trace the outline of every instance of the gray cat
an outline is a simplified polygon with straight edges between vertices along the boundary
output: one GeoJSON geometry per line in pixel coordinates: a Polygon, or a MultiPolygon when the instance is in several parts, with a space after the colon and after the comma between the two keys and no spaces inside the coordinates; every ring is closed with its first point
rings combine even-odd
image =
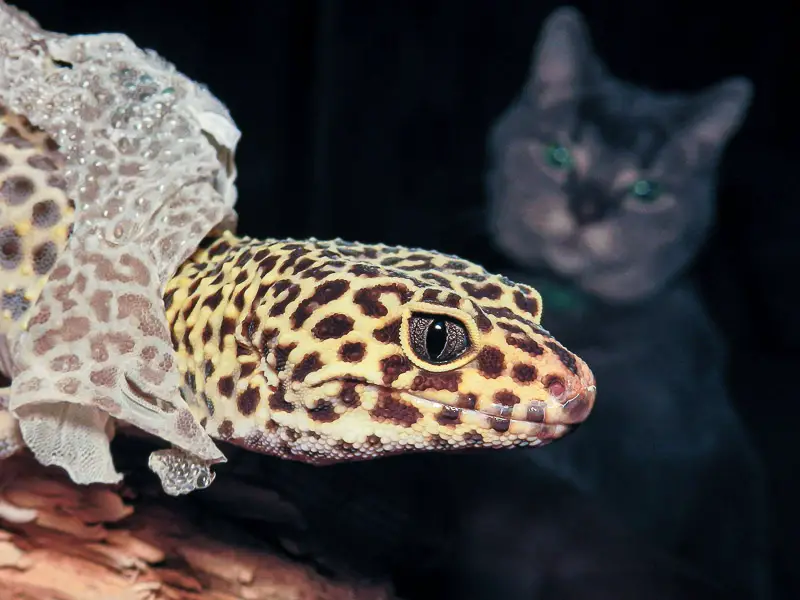
{"type": "Polygon", "coordinates": [[[751,84],[744,78],[732,78],[697,94],[657,93],[614,78],[594,53],[581,15],[572,8],[559,8],[545,21],[528,79],[519,98],[499,119],[490,135],[491,165],[487,179],[490,230],[494,243],[520,270],[506,273],[538,287],[544,298],[543,324],[590,363],[598,381],[598,405],[585,427],[561,443],[531,455],[531,460],[562,475],[609,507],[654,544],[680,556],[730,588],[760,599],[768,594],[765,475],[743,425],[731,405],[724,386],[725,358],[721,340],[686,274],[713,222],[717,166],[728,140],[738,129],[751,99],[751,84]]]}

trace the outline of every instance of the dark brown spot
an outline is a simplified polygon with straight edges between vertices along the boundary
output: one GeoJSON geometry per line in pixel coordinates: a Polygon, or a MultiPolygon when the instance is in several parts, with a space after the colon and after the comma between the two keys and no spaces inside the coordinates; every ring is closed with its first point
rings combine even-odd
{"type": "Polygon", "coordinates": [[[292,373],[291,379],[294,381],[303,382],[309,374],[322,368],[323,364],[320,359],[318,351],[305,355],[302,360],[296,365],[292,373]]]}
{"type": "Polygon", "coordinates": [[[536,332],[540,329],[538,325],[536,325],[534,321],[528,319],[506,307],[497,307],[485,306],[483,308],[486,313],[493,316],[519,322],[527,326],[536,332]]]}
{"type": "Polygon", "coordinates": [[[11,226],[0,229],[0,266],[6,269],[13,269],[17,267],[21,261],[22,257],[22,250],[21,239],[14,226],[11,226]]]}
{"type": "Polygon", "coordinates": [[[398,318],[389,322],[385,326],[374,331],[373,336],[376,340],[382,343],[400,345],[401,343],[400,337],[401,319],[398,318]]]}
{"type": "Polygon", "coordinates": [[[35,227],[45,229],[51,227],[60,221],[61,216],[59,208],[56,202],[52,200],[44,200],[34,204],[32,211],[32,223],[35,227]]]}
{"type": "Polygon", "coordinates": [[[274,349],[276,365],[275,363],[275,368],[276,372],[280,372],[284,370],[288,361],[288,357],[291,352],[297,345],[296,342],[288,345],[279,345],[274,349]]]}
{"type": "Polygon", "coordinates": [[[460,285],[469,295],[476,299],[483,299],[498,300],[502,295],[502,289],[497,285],[493,283],[487,283],[483,286],[468,282],[465,282],[460,285]]]}
{"type": "Polygon", "coordinates": [[[354,407],[360,405],[360,397],[356,390],[357,382],[345,381],[342,384],[339,394],[339,399],[345,406],[354,407]]]}
{"type": "Polygon", "coordinates": [[[218,390],[220,394],[224,397],[231,397],[234,389],[234,382],[232,376],[224,376],[219,379],[218,384],[218,390]]]}
{"type": "Polygon", "coordinates": [[[507,390],[502,390],[494,393],[494,401],[500,405],[508,407],[512,407],[520,402],[520,398],[515,394],[507,390]]]}
{"type": "Polygon", "coordinates": [[[532,382],[536,379],[537,373],[535,366],[520,363],[515,365],[512,370],[512,378],[519,383],[526,384],[532,382]]]}
{"type": "Polygon", "coordinates": [[[244,308],[245,304],[245,297],[247,290],[246,286],[236,291],[233,297],[233,302],[236,309],[241,312],[244,308]]]}
{"type": "Polygon", "coordinates": [[[222,289],[220,288],[210,295],[203,300],[203,305],[209,307],[213,310],[217,308],[222,300],[223,296],[222,289]]]}
{"type": "Polygon", "coordinates": [[[202,333],[202,340],[203,344],[208,344],[213,337],[213,329],[210,323],[208,321],[204,326],[202,333]]]}
{"type": "Polygon", "coordinates": [[[405,356],[398,354],[387,357],[387,358],[380,360],[380,367],[383,374],[383,384],[388,385],[395,381],[400,375],[410,370],[411,366],[409,361],[405,356]]]}
{"type": "Polygon", "coordinates": [[[257,253],[254,258],[258,261],[259,265],[258,266],[259,273],[263,276],[273,271],[275,268],[280,257],[276,254],[267,255],[262,259],[258,259],[259,253],[257,253]]]}
{"type": "Polygon", "coordinates": [[[18,205],[22,204],[28,200],[35,190],[35,186],[32,180],[27,177],[18,175],[10,177],[6,180],[0,188],[0,197],[4,198],[9,205],[18,205]]]}
{"type": "Polygon", "coordinates": [[[460,395],[458,401],[457,406],[465,409],[474,410],[477,404],[477,397],[473,394],[469,393],[460,395]]]}
{"type": "Polygon", "coordinates": [[[479,330],[484,333],[490,332],[493,328],[492,322],[487,316],[483,310],[473,301],[471,301],[476,314],[476,324],[479,330]]]}
{"type": "Polygon", "coordinates": [[[252,258],[252,254],[249,250],[245,250],[240,253],[238,258],[234,264],[234,267],[242,268],[246,266],[250,262],[252,258]]]}
{"type": "Polygon", "coordinates": [[[237,406],[240,413],[245,416],[252,415],[256,410],[261,400],[260,391],[258,387],[249,386],[237,397],[237,406]]]}
{"type": "Polygon", "coordinates": [[[546,410],[546,403],[539,401],[531,401],[531,402],[527,410],[527,420],[531,422],[540,423],[544,422],[545,418],[546,410]]]}
{"type": "Polygon", "coordinates": [[[283,280],[273,284],[273,294],[276,299],[282,292],[285,288],[287,292],[282,300],[276,302],[270,309],[269,316],[273,317],[280,316],[284,314],[289,304],[297,298],[301,290],[300,286],[296,284],[287,283],[286,287],[279,286],[283,280]]]}
{"type": "Polygon", "coordinates": [[[339,350],[339,356],[344,362],[354,363],[362,360],[366,351],[366,344],[359,342],[349,342],[342,345],[339,350]]]}
{"type": "Polygon", "coordinates": [[[510,334],[506,336],[506,342],[510,345],[516,347],[534,357],[541,356],[544,352],[543,347],[531,338],[525,335],[515,334],[510,334]]]}
{"type": "Polygon", "coordinates": [[[408,427],[413,425],[423,416],[420,410],[411,405],[407,404],[396,398],[392,394],[385,392],[380,392],[376,405],[371,412],[374,417],[379,419],[386,420],[408,427]]]}
{"type": "Polygon", "coordinates": [[[382,295],[391,293],[396,295],[402,304],[407,303],[411,298],[412,294],[404,284],[386,284],[377,286],[370,288],[365,288],[356,292],[353,299],[355,303],[359,305],[363,314],[369,317],[382,317],[388,315],[388,310],[384,304],[380,301],[382,295]]]}
{"type": "Polygon", "coordinates": [[[240,378],[246,378],[250,376],[255,370],[258,364],[254,362],[241,362],[240,365],[240,370],[239,374],[240,378]]]}
{"type": "Polygon", "coordinates": [[[215,370],[215,368],[212,361],[210,360],[206,360],[204,364],[204,369],[205,379],[207,380],[211,377],[215,370]]]}
{"type": "Polygon", "coordinates": [[[440,304],[438,299],[440,291],[434,288],[430,288],[424,290],[420,301],[428,303],[440,304]]]}
{"type": "Polygon", "coordinates": [[[457,371],[449,372],[434,373],[423,371],[413,379],[411,391],[419,391],[432,389],[439,390],[447,390],[453,392],[457,392],[461,381],[461,372],[457,371]]]}
{"type": "Polygon", "coordinates": [[[230,439],[233,435],[234,431],[233,423],[229,419],[225,419],[218,427],[218,434],[221,439],[224,440],[230,439]]]}
{"type": "Polygon", "coordinates": [[[319,285],[315,290],[312,296],[300,302],[297,308],[291,317],[292,327],[294,330],[300,328],[316,309],[337,299],[343,295],[349,287],[349,282],[345,280],[332,280],[319,285]]]}
{"type": "Polygon", "coordinates": [[[479,283],[483,282],[487,280],[487,276],[483,274],[466,271],[457,271],[452,273],[459,278],[467,279],[479,283]]]}
{"type": "Polygon", "coordinates": [[[337,313],[326,317],[319,321],[312,329],[312,333],[317,340],[338,339],[353,331],[354,320],[345,314],[337,313]]]}
{"type": "Polygon", "coordinates": [[[552,341],[549,341],[544,344],[556,354],[560,361],[568,370],[577,375],[578,369],[575,356],[573,355],[560,345],[552,341]]]}
{"type": "Polygon", "coordinates": [[[294,412],[294,406],[285,400],[285,388],[282,383],[269,397],[268,402],[271,409],[275,411],[288,412],[294,412]]]}
{"type": "Polygon", "coordinates": [[[522,291],[516,290],[513,295],[516,306],[521,310],[528,313],[535,318],[539,312],[539,305],[537,299],[530,295],[526,295],[521,292],[522,291]]]}
{"type": "Polygon", "coordinates": [[[309,417],[313,420],[319,422],[331,422],[336,420],[341,416],[335,412],[334,407],[331,401],[326,399],[322,399],[317,402],[315,407],[308,409],[309,417]]]}
{"type": "Polygon", "coordinates": [[[221,323],[220,330],[220,335],[221,341],[227,336],[235,334],[236,326],[236,320],[232,317],[228,316],[224,316],[221,323]]]}
{"type": "Polygon", "coordinates": [[[53,268],[58,256],[58,250],[56,244],[52,240],[41,244],[33,250],[33,266],[34,272],[38,275],[43,275],[47,273],[53,268]]]}
{"type": "Polygon", "coordinates": [[[430,281],[434,282],[440,286],[446,289],[452,289],[452,283],[445,277],[437,274],[433,272],[425,272],[420,274],[420,278],[430,281]]]}
{"type": "Polygon", "coordinates": [[[461,410],[455,406],[443,405],[441,410],[437,415],[436,420],[440,425],[453,426],[461,422],[461,410]]]}
{"type": "MultiPolygon", "coordinates": [[[[280,273],[285,273],[288,269],[292,267],[299,258],[307,254],[310,251],[302,247],[294,247],[287,256],[278,271],[280,273]]],[[[283,247],[288,250],[288,245],[283,247]]]]}
{"type": "Polygon", "coordinates": [[[351,274],[358,276],[369,277],[376,277],[381,275],[381,271],[379,267],[372,265],[364,263],[358,263],[351,266],[349,270],[351,274]]]}
{"type": "Polygon", "coordinates": [[[164,296],[164,302],[165,310],[169,310],[171,308],[174,298],[175,293],[177,292],[177,288],[174,288],[166,293],[164,296]]]}
{"type": "Polygon", "coordinates": [[[241,336],[252,343],[255,343],[255,336],[258,330],[260,324],[260,320],[253,310],[244,318],[240,327],[241,336]]]}
{"type": "Polygon", "coordinates": [[[516,325],[502,321],[498,321],[497,324],[500,328],[511,333],[523,334],[526,332],[522,328],[516,325]]]}
{"type": "Polygon", "coordinates": [[[477,357],[479,371],[485,378],[495,378],[501,375],[505,367],[504,355],[501,350],[493,346],[485,346],[479,353],[477,357]]]}
{"type": "Polygon", "coordinates": [[[195,297],[189,298],[187,302],[182,309],[181,312],[185,321],[190,316],[199,300],[199,299],[196,295],[195,297]]]}
{"type": "Polygon", "coordinates": [[[499,432],[505,432],[509,430],[510,424],[510,419],[501,417],[489,417],[490,426],[494,431],[499,432]]]}

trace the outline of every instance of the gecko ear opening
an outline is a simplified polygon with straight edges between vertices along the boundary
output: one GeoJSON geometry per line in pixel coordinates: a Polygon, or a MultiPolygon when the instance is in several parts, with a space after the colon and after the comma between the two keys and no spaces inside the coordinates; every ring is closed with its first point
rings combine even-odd
{"type": "Polygon", "coordinates": [[[431,372],[441,372],[456,369],[473,360],[479,351],[480,333],[472,318],[461,310],[443,306],[436,306],[425,303],[413,303],[406,306],[402,317],[400,334],[403,351],[410,361],[418,367],[431,372]]]}

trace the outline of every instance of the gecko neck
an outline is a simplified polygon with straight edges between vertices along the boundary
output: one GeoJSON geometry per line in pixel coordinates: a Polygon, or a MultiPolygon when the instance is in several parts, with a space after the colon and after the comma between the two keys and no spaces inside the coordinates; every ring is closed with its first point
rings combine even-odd
{"type": "Polygon", "coordinates": [[[262,259],[276,256],[268,250],[277,240],[260,241],[225,233],[208,247],[199,249],[183,263],[176,274],[167,284],[164,295],[166,314],[181,377],[181,392],[194,415],[212,437],[224,439],[229,436],[232,420],[248,413],[255,418],[269,420],[268,402],[261,402],[262,396],[267,396],[277,383],[267,381],[263,369],[258,369],[262,354],[270,342],[259,328],[254,308],[263,302],[264,296],[276,278],[262,259]]]}

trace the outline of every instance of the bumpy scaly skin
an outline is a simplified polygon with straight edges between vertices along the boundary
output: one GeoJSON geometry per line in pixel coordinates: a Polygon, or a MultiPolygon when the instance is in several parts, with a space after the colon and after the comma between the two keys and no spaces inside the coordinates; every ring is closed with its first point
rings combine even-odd
{"type": "Polygon", "coordinates": [[[209,435],[261,452],[318,464],[413,451],[540,445],[562,436],[589,415],[595,396],[593,375],[583,361],[566,350],[539,325],[541,298],[535,290],[489,273],[459,258],[422,250],[334,241],[254,240],[226,234],[186,262],[166,288],[165,302],[183,379],[183,394],[209,435]],[[428,364],[412,349],[409,322],[418,315],[445,315],[463,324],[469,335],[469,350],[459,358],[445,365],[428,364]]]}
{"type": "MultiPolygon", "coordinates": [[[[187,260],[165,289],[165,305],[182,376],[182,392],[195,415],[211,436],[252,450],[318,464],[413,451],[539,445],[558,438],[587,417],[594,401],[594,379],[584,362],[567,351],[540,326],[541,298],[535,290],[487,273],[482,268],[456,257],[420,250],[334,241],[254,240],[226,233],[187,260]],[[409,323],[420,315],[444,315],[464,325],[469,344],[462,356],[442,365],[429,364],[414,351],[409,323]]],[[[65,246],[74,216],[73,203],[63,193],[63,160],[47,137],[18,116],[2,113],[0,120],[0,273],[3,282],[0,339],[23,327],[56,258],[65,246]]],[[[8,443],[9,415],[0,411],[0,437],[8,443]]],[[[0,370],[9,375],[8,360],[0,360],[0,370]]]]}

